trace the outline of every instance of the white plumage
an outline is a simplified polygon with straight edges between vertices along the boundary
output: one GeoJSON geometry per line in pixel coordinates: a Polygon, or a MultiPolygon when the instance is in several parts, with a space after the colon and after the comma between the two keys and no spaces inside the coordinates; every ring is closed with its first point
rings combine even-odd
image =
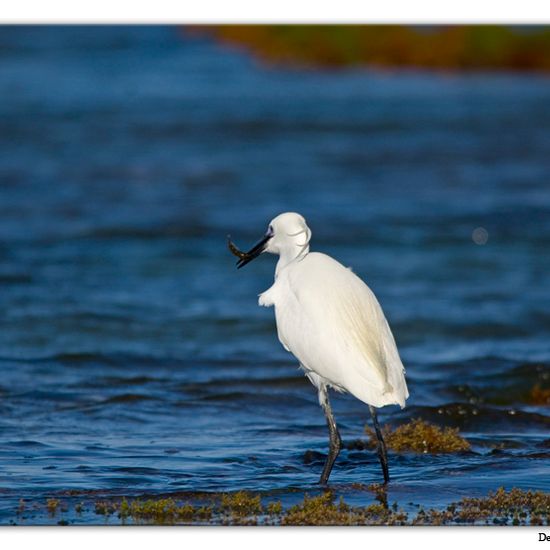
{"type": "Polygon", "coordinates": [[[404,407],[408,395],[403,366],[391,331],[376,297],[366,284],[349,269],[327,255],[308,251],[311,233],[301,215],[287,212],[270,222],[275,236],[264,250],[281,254],[276,270],[275,283],[259,297],[259,305],[274,306],[279,340],[298,360],[316,387],[322,382],[340,391],[347,391],[365,403],[377,407],[395,404],[404,407]]]}
{"type": "Polygon", "coordinates": [[[284,213],[273,219],[265,236],[253,249],[246,253],[241,252],[230,241],[230,250],[239,257],[238,267],[242,267],[264,251],[279,255],[274,284],[259,297],[260,306],[274,306],[279,340],[285,348],[297,358],[308,377],[318,390],[320,403],[324,408],[330,432],[330,449],[321,480],[322,484],[326,482],[342,444],[331,410],[327,391],[328,387],[348,392],[370,406],[378,439],[378,449],[385,479],[389,480],[386,451],[374,408],[394,404],[404,407],[408,394],[405,373],[392,333],[376,297],[366,284],[349,269],[327,255],[309,251],[311,232],[303,217],[296,213],[284,213]]]}

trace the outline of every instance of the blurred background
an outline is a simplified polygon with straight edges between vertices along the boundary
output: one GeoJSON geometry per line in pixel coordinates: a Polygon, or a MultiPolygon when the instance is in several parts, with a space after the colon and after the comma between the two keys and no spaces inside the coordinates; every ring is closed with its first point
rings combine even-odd
{"type": "Polygon", "coordinates": [[[550,71],[550,30],[547,26],[535,25],[512,26],[496,25],[279,25],[223,25],[191,29],[201,34],[207,32],[225,43],[244,47],[265,61],[305,67],[344,68],[355,67],[425,68],[451,70],[479,70],[550,71]]]}
{"type": "MultiPolygon", "coordinates": [[[[228,232],[243,249],[255,243],[275,215],[288,210],[303,213],[313,231],[312,249],[328,253],[355,270],[376,293],[392,327],[407,371],[411,395],[407,409],[384,408],[380,420],[395,425],[417,418],[459,428],[472,445],[472,451],[455,455],[390,454],[391,499],[441,507],[457,496],[482,494],[501,485],[549,490],[550,318],[549,267],[550,217],[550,32],[547,27],[141,27],[5,27],[0,27],[0,397],[0,522],[11,522],[21,498],[35,503],[55,494],[132,494],[249,489],[291,500],[316,487],[327,446],[326,425],[314,390],[277,341],[273,311],[257,307],[257,295],[271,285],[276,258],[265,256],[238,272],[224,242],[228,232]]],[[[372,451],[344,450],[330,478],[351,502],[363,503],[366,494],[352,484],[380,481],[378,459],[372,451]]],[[[345,442],[362,438],[368,408],[352,397],[337,395],[332,404],[345,442]]],[[[38,509],[26,522],[49,522],[38,509]]],[[[77,521],[97,522],[93,514],[77,521]]]]}

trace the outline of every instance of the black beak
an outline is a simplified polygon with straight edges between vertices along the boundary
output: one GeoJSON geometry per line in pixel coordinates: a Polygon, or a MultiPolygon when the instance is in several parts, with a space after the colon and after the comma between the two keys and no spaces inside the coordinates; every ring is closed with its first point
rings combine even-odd
{"type": "Polygon", "coordinates": [[[233,254],[239,258],[236,265],[239,270],[241,268],[257,257],[263,252],[265,248],[267,243],[272,236],[271,234],[266,234],[254,247],[247,252],[243,252],[238,249],[235,244],[231,241],[228,235],[228,245],[229,249],[233,254]]]}

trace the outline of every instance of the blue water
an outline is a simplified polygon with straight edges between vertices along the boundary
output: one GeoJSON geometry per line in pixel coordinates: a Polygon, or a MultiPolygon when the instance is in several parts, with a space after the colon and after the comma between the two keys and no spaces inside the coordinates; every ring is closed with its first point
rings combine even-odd
{"type": "MultiPolygon", "coordinates": [[[[532,75],[354,71],[301,71],[260,65],[252,56],[172,27],[1,27],[0,32],[0,482],[0,523],[56,523],[42,508],[48,497],[129,496],[250,489],[291,502],[316,489],[327,445],[326,425],[314,390],[278,342],[272,310],[257,307],[257,295],[272,284],[275,257],[262,257],[238,272],[224,242],[228,232],[243,249],[256,242],[274,216],[289,209],[304,214],[313,232],[312,248],[334,256],[361,276],[376,293],[393,329],[405,365],[411,397],[405,410],[390,406],[379,411],[381,422],[396,425],[417,417],[458,428],[473,444],[473,452],[438,456],[390,453],[390,500],[438,507],[465,495],[479,495],[503,485],[550,490],[549,403],[532,404],[531,389],[550,387],[550,78],[532,75]],[[16,515],[21,497],[27,506],[26,516],[16,515]]],[[[355,485],[382,481],[378,459],[372,451],[343,450],[330,480],[350,503],[363,503],[373,495],[355,485]]],[[[333,405],[344,443],[362,438],[368,407],[350,396],[334,395],[333,405]]],[[[103,522],[91,512],[70,521],[103,522]]]]}

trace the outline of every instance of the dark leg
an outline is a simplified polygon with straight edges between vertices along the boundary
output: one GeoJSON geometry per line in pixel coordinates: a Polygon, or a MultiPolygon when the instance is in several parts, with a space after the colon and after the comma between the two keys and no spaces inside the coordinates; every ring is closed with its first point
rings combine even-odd
{"type": "Polygon", "coordinates": [[[319,390],[319,401],[324,410],[329,431],[329,451],[320,480],[320,484],[324,485],[327,484],[332,468],[337,457],[342,447],[342,443],[332,411],[328,397],[328,390],[326,386],[322,386],[319,390]]]}
{"type": "Polygon", "coordinates": [[[377,438],[377,449],[383,472],[384,478],[384,482],[388,483],[390,478],[389,477],[388,463],[386,446],[382,435],[378,421],[375,407],[369,405],[370,410],[377,438]]]}

